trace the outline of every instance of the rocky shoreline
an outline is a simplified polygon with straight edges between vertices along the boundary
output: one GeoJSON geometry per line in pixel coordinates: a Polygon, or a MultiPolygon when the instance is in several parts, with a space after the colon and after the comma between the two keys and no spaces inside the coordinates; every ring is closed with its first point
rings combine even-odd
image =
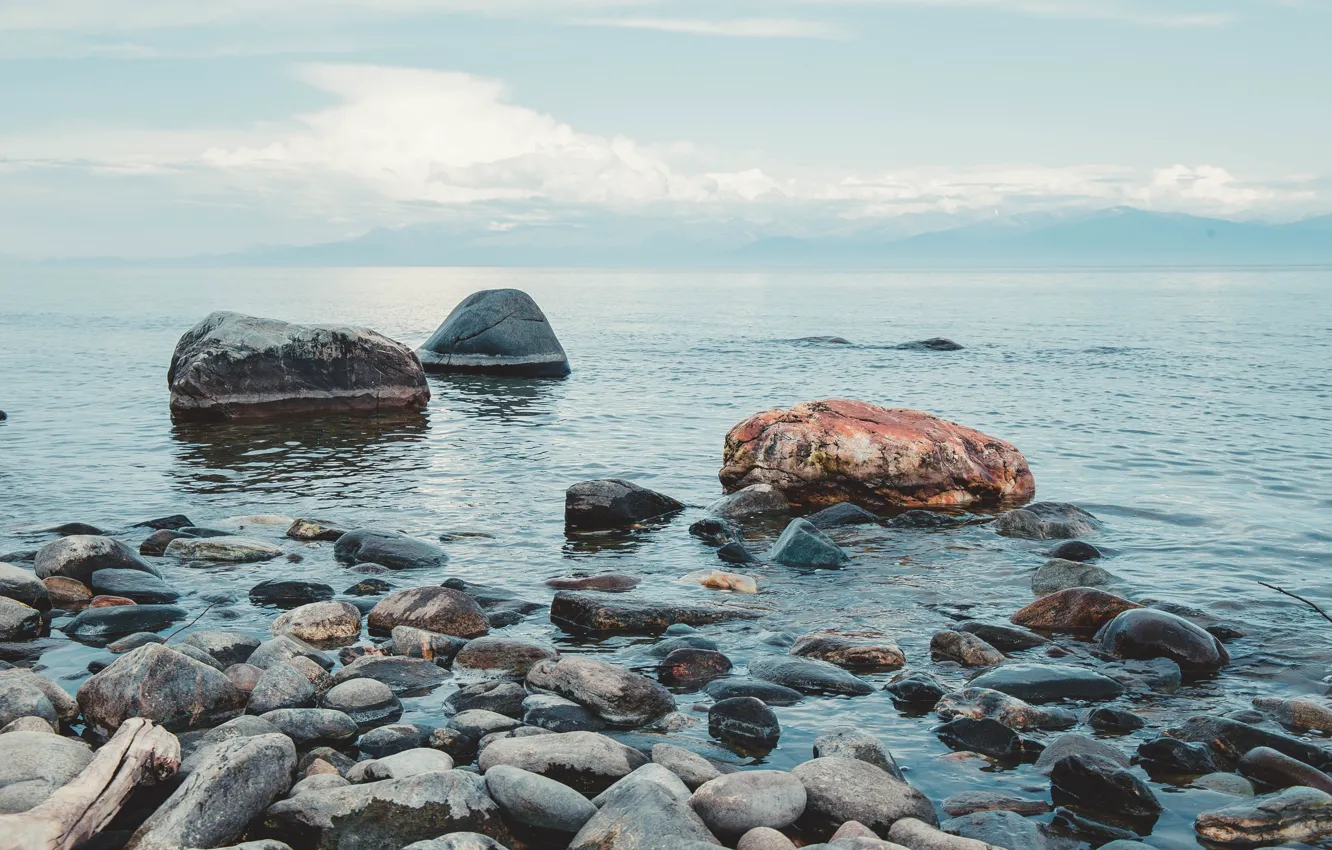
{"type": "MultiPolygon", "coordinates": [[[[667,593],[649,565],[618,557],[604,569],[549,575],[540,587],[450,575],[458,533],[429,538],[337,518],[244,514],[196,523],[183,513],[110,529],[79,522],[29,529],[35,548],[0,556],[0,753],[0,848],[479,850],[662,850],[719,845],[744,850],[835,847],[839,850],[1073,850],[1081,847],[1180,846],[1157,833],[1184,824],[1211,847],[1322,842],[1332,835],[1332,706],[1321,696],[1258,696],[1242,709],[1208,713],[1176,695],[1218,680],[1251,627],[1130,586],[1095,540],[1111,522],[1072,504],[1033,501],[1036,481],[1014,445],[927,414],[835,399],[755,414],[727,435],[720,498],[698,511],[713,494],[662,494],[623,478],[574,482],[565,493],[564,524],[569,545],[595,548],[651,534],[693,540],[704,568],[673,576],[667,593]],[[987,546],[1041,553],[1025,590],[997,617],[968,607],[962,587],[928,632],[866,627],[842,610],[807,611],[787,580],[847,584],[872,578],[864,553],[886,538],[899,542],[963,532],[985,536],[987,546]],[[940,795],[928,772],[966,764],[966,779],[940,795]],[[1182,789],[1205,789],[1215,805],[1182,811],[1182,789]],[[914,738],[921,730],[950,754],[925,761],[914,738]],[[224,578],[252,577],[240,596],[209,585],[224,578]],[[56,677],[75,657],[87,672],[56,677]],[[263,611],[262,629],[236,612],[263,611]]],[[[553,371],[568,372],[561,348],[553,371]]]]}

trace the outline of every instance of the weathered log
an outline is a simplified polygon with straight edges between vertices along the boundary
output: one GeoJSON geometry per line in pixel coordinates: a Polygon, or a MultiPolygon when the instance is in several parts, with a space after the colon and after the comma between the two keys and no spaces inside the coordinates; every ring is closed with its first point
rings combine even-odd
{"type": "Polygon", "coordinates": [[[0,816],[0,850],[70,850],[95,835],[113,819],[137,786],[154,784],[175,774],[180,767],[181,753],[179,741],[173,734],[145,719],[133,718],[124,722],[114,736],[97,753],[88,767],[44,802],[23,813],[0,816]]]}

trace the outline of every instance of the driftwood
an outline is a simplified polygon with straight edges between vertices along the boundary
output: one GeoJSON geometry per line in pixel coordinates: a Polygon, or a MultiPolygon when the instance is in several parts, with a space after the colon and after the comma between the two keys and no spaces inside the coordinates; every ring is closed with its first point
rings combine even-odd
{"type": "Polygon", "coordinates": [[[0,816],[0,850],[70,850],[102,830],[118,813],[135,787],[141,784],[150,785],[172,776],[180,768],[181,754],[179,741],[173,734],[145,719],[133,718],[124,722],[114,736],[98,751],[90,764],[77,776],[55,792],[44,802],[25,812],[0,816]]]}

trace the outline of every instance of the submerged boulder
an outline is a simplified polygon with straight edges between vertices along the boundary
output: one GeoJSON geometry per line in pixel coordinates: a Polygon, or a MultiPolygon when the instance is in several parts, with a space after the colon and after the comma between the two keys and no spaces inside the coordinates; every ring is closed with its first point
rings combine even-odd
{"type": "Polygon", "coordinates": [[[1081,537],[1094,533],[1099,526],[1099,521],[1090,513],[1074,505],[1065,503],[1041,502],[1031,504],[1019,509],[1011,510],[1000,515],[994,525],[996,532],[1005,536],[1039,540],[1052,539],[1068,539],[1081,537]]]}
{"type": "Polygon", "coordinates": [[[340,536],[335,544],[334,553],[336,560],[346,564],[373,563],[393,570],[443,567],[448,563],[448,557],[439,547],[399,532],[371,529],[357,529],[340,536]]]}
{"type": "Polygon", "coordinates": [[[424,367],[429,371],[486,373],[524,377],[566,377],[571,370],[567,356],[543,312],[527,293],[514,289],[481,290],[470,295],[457,305],[445,320],[417,352],[424,367]]]}
{"type": "Polygon", "coordinates": [[[875,510],[1012,504],[1030,500],[1036,488],[1025,457],[1011,444],[930,414],[908,409],[887,409],[858,401],[835,399],[764,411],[736,425],[726,437],[720,481],[728,492],[763,482],[780,489],[792,505],[818,507],[848,500],[875,510]]]}
{"type": "Polygon", "coordinates": [[[696,626],[741,619],[755,619],[761,616],[761,612],[730,606],[677,603],[658,601],[627,594],[611,597],[595,592],[560,591],[555,595],[550,612],[551,621],[566,631],[590,633],[613,632],[654,634],[662,632],[675,623],[696,626]]]}
{"type": "Polygon", "coordinates": [[[420,362],[409,348],[371,330],[339,325],[301,325],[221,311],[212,313],[181,337],[174,351],[168,375],[173,417],[191,419],[245,419],[284,415],[424,409],[431,395],[420,362]]]}
{"type": "Polygon", "coordinates": [[[1121,612],[1098,633],[1097,640],[1101,649],[1120,658],[1138,659],[1168,658],[1178,664],[1183,674],[1196,676],[1215,672],[1229,662],[1229,653],[1217,638],[1195,624],[1176,615],[1153,609],[1137,609],[1121,612]]]}
{"type": "Polygon", "coordinates": [[[622,528],[631,526],[640,522],[676,513],[684,508],[683,504],[670,497],[622,479],[598,479],[581,482],[570,486],[566,492],[565,509],[565,523],[568,528],[587,530],[622,528]]]}

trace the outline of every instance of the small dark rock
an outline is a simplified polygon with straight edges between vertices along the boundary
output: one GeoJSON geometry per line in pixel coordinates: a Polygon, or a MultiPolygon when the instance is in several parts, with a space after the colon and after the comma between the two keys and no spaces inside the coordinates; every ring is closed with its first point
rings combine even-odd
{"type": "Polygon", "coordinates": [[[804,698],[800,691],[777,684],[761,681],[745,679],[722,679],[708,683],[703,691],[717,701],[741,697],[754,697],[771,706],[787,706],[796,704],[804,698]]]}
{"type": "Polygon", "coordinates": [[[688,529],[690,534],[714,546],[720,546],[730,543],[743,544],[743,539],[740,529],[731,521],[718,517],[706,517],[692,523],[688,529]]]}
{"type": "Polygon", "coordinates": [[[980,753],[1000,761],[1016,763],[1021,761],[1030,753],[1026,743],[1015,731],[995,720],[987,718],[958,717],[934,729],[942,743],[953,749],[980,753]]]}
{"type": "Polygon", "coordinates": [[[195,525],[188,517],[182,514],[176,514],[146,521],[135,524],[134,528],[147,528],[155,530],[178,530],[195,525]]]}
{"type": "Polygon", "coordinates": [[[728,542],[717,548],[717,557],[725,563],[742,564],[758,562],[759,559],[742,544],[737,542],[728,542]]]}
{"type": "Polygon", "coordinates": [[[1145,742],[1138,747],[1138,757],[1141,764],[1150,772],[1163,774],[1200,775],[1216,772],[1219,768],[1210,748],[1205,743],[1193,743],[1162,736],[1145,742]]]}
{"type": "Polygon", "coordinates": [[[371,562],[394,570],[436,568],[445,566],[448,561],[447,555],[435,545],[398,532],[369,529],[357,529],[340,536],[334,546],[334,556],[339,562],[350,565],[371,562]]]}
{"type": "Polygon", "coordinates": [[[649,520],[667,516],[683,510],[684,505],[677,500],[622,479],[600,479],[581,482],[570,487],[566,490],[565,521],[567,528],[579,530],[598,530],[624,528],[649,520]]]}
{"type": "Polygon", "coordinates": [[[1028,649],[1049,643],[1048,639],[1029,630],[1002,623],[990,623],[968,619],[952,627],[959,631],[973,634],[1000,651],[1006,653],[1028,649]]]}
{"type": "Polygon", "coordinates": [[[850,502],[842,502],[819,511],[805,518],[816,527],[824,530],[842,526],[862,524],[876,524],[882,521],[879,517],[850,502]]]}
{"type": "Polygon", "coordinates": [[[331,600],[334,595],[333,587],[323,583],[306,580],[266,580],[254,586],[249,593],[250,601],[256,605],[270,605],[282,608],[294,608],[310,603],[331,600]]]}
{"type": "Polygon", "coordinates": [[[1145,721],[1139,716],[1129,711],[1105,707],[1098,707],[1091,712],[1088,718],[1088,723],[1091,727],[1100,731],[1123,734],[1145,727],[1145,721]]]}
{"type": "Polygon", "coordinates": [[[947,338],[938,337],[904,343],[895,346],[896,350],[929,351],[945,352],[962,350],[963,346],[947,338]]]}
{"type": "Polygon", "coordinates": [[[658,666],[658,677],[664,683],[676,685],[699,686],[707,682],[727,675],[733,667],[730,659],[720,652],[714,650],[691,648],[682,648],[671,651],[658,666]]]}
{"type": "Polygon", "coordinates": [[[1112,820],[1123,820],[1148,826],[1155,823],[1162,810],[1162,806],[1146,783],[1116,762],[1096,755],[1075,754],[1064,758],[1054,764],[1050,774],[1052,797],[1056,805],[1067,805],[1109,815],[1112,820]]]}
{"type": "Polygon", "coordinates": [[[884,688],[890,695],[895,704],[924,709],[932,708],[948,690],[927,673],[916,671],[896,675],[884,688]]]}
{"type": "Polygon", "coordinates": [[[1084,562],[1098,559],[1102,557],[1101,551],[1093,545],[1084,541],[1076,540],[1069,540],[1056,545],[1049,553],[1050,557],[1069,561],[1084,562]]]}
{"type": "Polygon", "coordinates": [[[770,750],[777,745],[780,735],[780,727],[776,716],[766,704],[754,697],[734,697],[721,700],[710,706],[708,713],[709,734],[718,739],[748,750],[770,750]]]}

